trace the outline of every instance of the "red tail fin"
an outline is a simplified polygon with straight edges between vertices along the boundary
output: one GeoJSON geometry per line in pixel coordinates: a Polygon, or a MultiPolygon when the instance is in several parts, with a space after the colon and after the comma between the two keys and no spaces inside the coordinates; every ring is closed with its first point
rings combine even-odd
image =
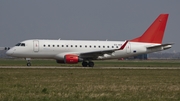
{"type": "Polygon", "coordinates": [[[143,35],[137,38],[130,40],[132,42],[139,42],[154,43],[160,43],[161,45],[163,38],[165,29],[166,25],[166,24],[168,17],[169,14],[160,14],[158,17],[151,25],[144,33],[143,35]]]}

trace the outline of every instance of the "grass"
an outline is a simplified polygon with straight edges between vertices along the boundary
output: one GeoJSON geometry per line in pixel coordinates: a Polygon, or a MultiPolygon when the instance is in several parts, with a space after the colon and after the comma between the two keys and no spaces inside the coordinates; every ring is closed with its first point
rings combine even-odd
{"type": "Polygon", "coordinates": [[[180,101],[180,70],[147,70],[115,69],[97,69],[87,68],[75,69],[77,68],[69,69],[60,69],[56,68],[50,69],[31,69],[33,68],[26,69],[18,68],[14,69],[0,68],[0,101],[180,101]]]}
{"type": "MultiPolygon", "coordinates": [[[[180,65],[180,60],[129,60],[131,61],[126,60],[120,61],[122,60],[108,60],[104,61],[94,61],[95,65],[95,67],[179,67],[180,65]]],[[[55,62],[57,61],[53,60],[31,60],[32,66],[55,66],[72,67],[81,67],[81,63],[75,64],[59,64],[55,62]]],[[[26,66],[26,61],[21,59],[12,59],[6,60],[0,59],[0,66],[26,66]]]]}

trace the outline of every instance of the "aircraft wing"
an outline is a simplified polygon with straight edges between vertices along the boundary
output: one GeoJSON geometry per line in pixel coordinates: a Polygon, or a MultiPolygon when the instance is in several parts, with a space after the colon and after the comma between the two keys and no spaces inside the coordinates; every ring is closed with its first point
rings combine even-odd
{"type": "Polygon", "coordinates": [[[166,43],[168,44],[163,44],[152,46],[147,47],[147,49],[155,49],[160,48],[167,49],[171,48],[174,43],[166,43]]]}
{"type": "Polygon", "coordinates": [[[116,51],[119,50],[123,50],[128,42],[127,39],[119,49],[103,50],[99,51],[88,52],[80,53],[79,56],[83,58],[86,58],[95,59],[99,56],[103,56],[105,54],[111,54],[116,51]]]}

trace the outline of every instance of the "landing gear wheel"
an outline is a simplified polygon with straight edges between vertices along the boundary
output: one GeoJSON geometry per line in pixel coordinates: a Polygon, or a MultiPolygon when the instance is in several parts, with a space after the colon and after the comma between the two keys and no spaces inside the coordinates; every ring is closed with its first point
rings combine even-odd
{"type": "Polygon", "coordinates": [[[87,67],[88,63],[86,62],[82,62],[82,66],[85,67],[87,67]]]}
{"type": "Polygon", "coordinates": [[[94,67],[94,62],[89,62],[89,67],[94,67]]]}
{"type": "Polygon", "coordinates": [[[27,66],[31,66],[31,64],[30,59],[26,58],[27,62],[27,66]]]}
{"type": "Polygon", "coordinates": [[[31,66],[31,63],[27,63],[27,66],[31,66]]]}

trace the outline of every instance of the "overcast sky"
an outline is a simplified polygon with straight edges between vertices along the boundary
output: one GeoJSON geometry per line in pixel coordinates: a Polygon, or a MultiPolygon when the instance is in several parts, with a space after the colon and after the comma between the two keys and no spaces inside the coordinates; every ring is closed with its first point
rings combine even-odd
{"type": "Polygon", "coordinates": [[[74,40],[78,39],[89,40],[107,40],[122,41],[132,39],[141,35],[157,17],[160,13],[170,13],[169,18],[167,24],[165,33],[163,43],[174,42],[173,48],[168,51],[176,51],[180,52],[180,0],[173,0],[175,1],[167,0],[0,0],[0,46],[13,46],[17,43],[24,40],[29,39],[65,39],[74,40]]]}

